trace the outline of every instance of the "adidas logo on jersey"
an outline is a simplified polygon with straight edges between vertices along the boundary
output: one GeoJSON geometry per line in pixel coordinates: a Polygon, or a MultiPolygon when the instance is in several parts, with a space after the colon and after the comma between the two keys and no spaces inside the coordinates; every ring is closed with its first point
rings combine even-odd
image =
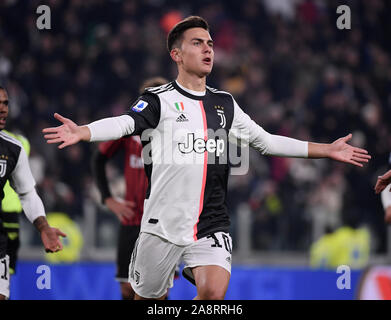
{"type": "Polygon", "coordinates": [[[180,114],[176,120],[176,122],[184,122],[189,121],[184,114],[180,114]]]}

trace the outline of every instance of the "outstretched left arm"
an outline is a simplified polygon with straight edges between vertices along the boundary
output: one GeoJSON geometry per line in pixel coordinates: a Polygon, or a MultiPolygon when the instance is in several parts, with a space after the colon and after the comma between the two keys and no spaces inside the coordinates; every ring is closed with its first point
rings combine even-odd
{"type": "Polygon", "coordinates": [[[352,137],[352,134],[350,134],[337,140],[330,144],[322,144],[310,142],[308,144],[308,158],[329,158],[338,161],[352,164],[363,168],[363,163],[367,163],[371,157],[366,150],[352,146],[347,143],[352,137]]]}
{"type": "Polygon", "coordinates": [[[329,158],[338,161],[352,164],[357,166],[362,167],[364,163],[368,162],[371,157],[366,150],[352,146],[347,143],[353,136],[350,134],[337,140],[330,144],[325,144],[303,141],[283,136],[270,134],[257,124],[245,113],[241,109],[234,100],[234,117],[232,127],[230,132],[230,136],[240,139],[242,145],[248,144],[263,154],[268,155],[285,157],[308,158],[329,158]]]}

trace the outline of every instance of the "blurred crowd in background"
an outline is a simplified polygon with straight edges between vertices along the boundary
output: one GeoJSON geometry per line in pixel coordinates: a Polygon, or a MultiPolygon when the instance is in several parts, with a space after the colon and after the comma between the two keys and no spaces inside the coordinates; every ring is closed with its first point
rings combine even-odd
{"type": "MultiPolygon", "coordinates": [[[[308,251],[312,243],[324,234],[346,225],[356,228],[365,225],[371,232],[371,250],[375,253],[386,252],[386,228],[380,198],[373,190],[377,176],[385,172],[391,147],[391,59],[390,22],[391,4],[384,0],[359,1],[293,0],[199,1],[145,0],[141,1],[99,0],[72,0],[24,1],[6,0],[0,2],[0,84],[8,89],[10,100],[9,129],[21,131],[31,142],[30,162],[43,200],[48,211],[64,211],[75,219],[83,215],[83,201],[91,197],[98,205],[100,197],[96,194],[90,165],[94,144],[82,143],[59,151],[55,146],[46,144],[41,131],[45,127],[58,125],[52,114],[57,112],[81,125],[105,117],[122,114],[137,97],[140,84],[148,77],[160,75],[173,80],[176,74],[175,64],[170,61],[165,42],[167,33],[175,22],[189,15],[200,15],[209,22],[215,45],[215,67],[207,81],[207,85],[231,92],[242,109],[267,131],[303,140],[329,143],[352,132],[351,144],[367,149],[372,157],[370,163],[361,168],[325,160],[287,159],[261,156],[255,151],[250,152],[250,168],[248,174],[230,178],[228,199],[234,240],[237,235],[236,227],[240,218],[240,205],[244,203],[251,209],[253,250],[271,250],[308,251]],[[343,4],[351,8],[351,30],[338,30],[336,7],[343,4]],[[36,7],[47,4],[51,10],[51,30],[38,30],[36,7]]],[[[109,172],[113,178],[121,174],[121,169],[114,168],[109,172]]]]}

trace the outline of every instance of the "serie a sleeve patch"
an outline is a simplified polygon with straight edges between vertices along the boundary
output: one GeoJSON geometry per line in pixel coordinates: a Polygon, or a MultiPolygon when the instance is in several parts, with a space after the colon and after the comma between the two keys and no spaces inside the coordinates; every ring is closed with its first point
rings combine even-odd
{"type": "Polygon", "coordinates": [[[132,107],[132,110],[136,112],[140,112],[145,109],[148,105],[148,102],[144,101],[145,100],[140,100],[136,105],[132,107]]]}

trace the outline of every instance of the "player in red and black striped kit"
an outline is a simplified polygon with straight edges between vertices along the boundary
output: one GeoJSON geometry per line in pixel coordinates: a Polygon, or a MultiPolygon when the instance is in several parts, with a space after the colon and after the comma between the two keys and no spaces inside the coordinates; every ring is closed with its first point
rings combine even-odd
{"type": "MultiPolygon", "coordinates": [[[[102,203],[117,216],[121,223],[117,249],[117,268],[116,279],[120,284],[122,299],[128,299],[133,300],[134,296],[134,292],[128,280],[128,273],[131,254],[135,243],[139,235],[145,197],[148,185],[148,181],[144,170],[144,166],[142,158],[142,145],[139,136],[132,136],[100,143],[98,149],[93,158],[93,169],[97,185],[102,197],[102,203]],[[105,169],[106,163],[121,150],[125,152],[124,159],[124,172],[126,187],[125,199],[121,199],[114,197],[111,193],[105,169]]],[[[146,80],[141,89],[142,93],[146,87],[152,87],[159,86],[168,82],[163,78],[157,77],[146,80]]]]}

